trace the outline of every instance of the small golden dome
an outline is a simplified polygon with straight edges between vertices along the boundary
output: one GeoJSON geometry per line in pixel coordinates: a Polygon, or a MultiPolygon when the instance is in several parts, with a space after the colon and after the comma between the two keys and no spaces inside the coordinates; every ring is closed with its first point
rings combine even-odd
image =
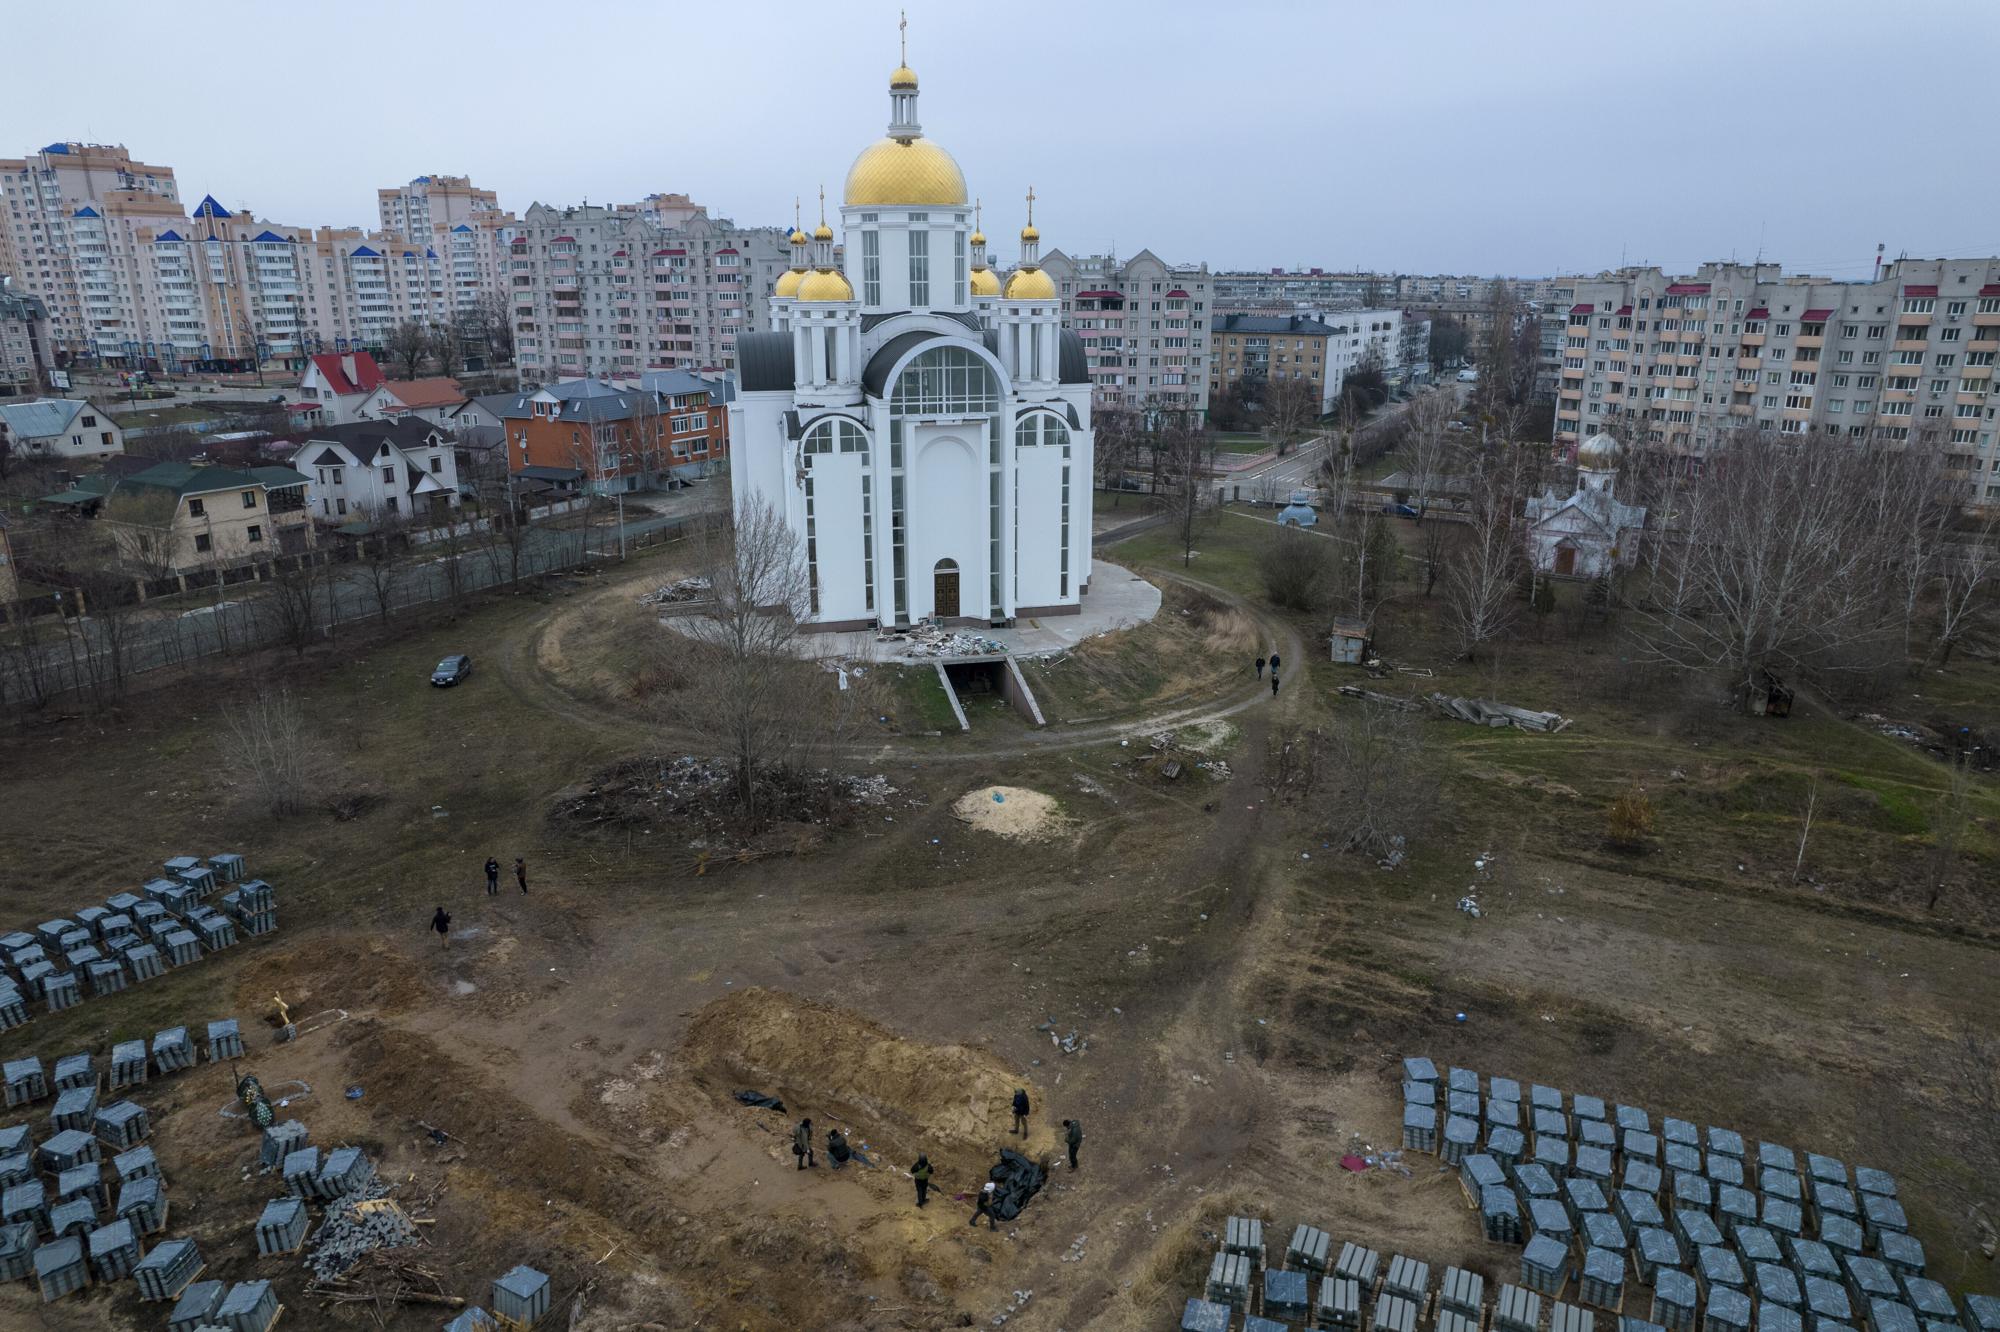
{"type": "Polygon", "coordinates": [[[828,224],[822,221],[815,229],[813,236],[815,240],[826,241],[834,239],[834,233],[828,224]]]}
{"type": "Polygon", "coordinates": [[[1050,300],[1056,297],[1054,285],[1046,273],[1039,268],[1027,269],[1017,269],[1009,278],[1005,290],[1005,297],[1010,300],[1050,300]]]}
{"type": "Polygon", "coordinates": [[[774,289],[774,298],[796,298],[805,274],[801,270],[789,269],[778,277],[774,289]]]}
{"type": "Polygon", "coordinates": [[[1038,229],[1031,224],[1023,228],[1020,234],[1020,239],[1025,242],[1038,241],[1040,237],[1038,229]]]}
{"type": "Polygon", "coordinates": [[[844,202],[848,205],[964,205],[967,201],[966,185],[960,167],[946,150],[926,138],[903,141],[885,137],[863,150],[851,167],[844,186],[844,202]]]}
{"type": "Polygon", "coordinates": [[[788,238],[789,244],[796,247],[808,244],[810,239],[802,229],[795,228],[788,238]]]}
{"type": "Polygon", "coordinates": [[[976,230],[969,236],[969,244],[973,246],[982,246],[987,243],[987,239],[981,231],[976,230]]]}
{"type": "Polygon", "coordinates": [[[841,302],[854,300],[853,288],[844,275],[835,270],[817,270],[803,276],[797,292],[797,299],[803,302],[841,302]]]}
{"type": "Polygon", "coordinates": [[[892,72],[889,85],[891,90],[909,90],[914,91],[918,89],[918,78],[914,71],[906,65],[902,65],[892,72]]]}
{"type": "Polygon", "coordinates": [[[997,276],[988,268],[973,269],[970,275],[970,290],[973,297],[998,297],[1001,293],[1001,287],[997,276]]]}

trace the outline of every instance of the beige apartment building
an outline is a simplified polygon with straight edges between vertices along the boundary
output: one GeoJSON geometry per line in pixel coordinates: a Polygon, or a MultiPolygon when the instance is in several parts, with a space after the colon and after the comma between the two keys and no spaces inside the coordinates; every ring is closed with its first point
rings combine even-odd
{"type": "Polygon", "coordinates": [[[1170,421],[1196,425],[1204,419],[1208,405],[1213,281],[1206,264],[1171,264],[1145,249],[1123,262],[1108,254],[1072,257],[1057,249],[1041,259],[1041,268],[1055,284],[1065,325],[1079,335],[1088,363],[1095,407],[1133,410],[1153,426],[1170,421]]]}
{"type": "Polygon", "coordinates": [[[1324,323],[1304,316],[1273,316],[1226,313],[1216,318],[1214,329],[1214,353],[1210,370],[1209,394],[1213,400],[1230,391],[1239,380],[1305,380],[1312,385],[1319,400],[1321,414],[1330,410],[1340,387],[1340,376],[1329,366],[1333,329],[1324,323]]]}
{"type": "Polygon", "coordinates": [[[737,338],[767,326],[773,287],[789,263],[784,228],[741,228],[678,196],[657,195],[638,205],[555,207],[538,203],[529,208],[511,238],[506,270],[517,361],[523,380],[552,382],[583,377],[626,378],[655,367],[717,373],[735,369],[737,338]],[[654,218],[679,219],[664,226],[654,218]]]}
{"type": "Polygon", "coordinates": [[[466,176],[427,175],[417,177],[404,186],[378,190],[378,210],[382,232],[421,241],[440,257],[444,278],[446,310],[462,322],[485,303],[497,310],[516,217],[500,208],[496,192],[475,187],[466,176]]]}
{"type": "Polygon", "coordinates": [[[1635,268],[1557,283],[1558,299],[1568,301],[1561,337],[1554,444],[1568,455],[1583,437],[1602,429],[1623,440],[1699,456],[1740,425],[1791,433],[1820,431],[1892,441],[1931,437],[1944,447],[1977,501],[2000,502],[2000,452],[1996,452],[1992,381],[2000,340],[2000,258],[1911,260],[1892,261],[1870,282],[1847,282],[1783,273],[1777,265],[1707,264],[1690,276],[1670,276],[1655,268],[1635,268]]]}

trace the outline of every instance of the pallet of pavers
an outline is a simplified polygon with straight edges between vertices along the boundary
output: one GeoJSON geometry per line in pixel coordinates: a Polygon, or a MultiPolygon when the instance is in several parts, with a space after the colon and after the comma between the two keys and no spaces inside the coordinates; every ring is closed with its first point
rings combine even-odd
{"type": "Polygon", "coordinates": [[[548,1313],[551,1299],[551,1285],[549,1276],[525,1265],[518,1265],[493,1281],[489,1301],[495,1315],[503,1327],[527,1329],[548,1313]]]}
{"type": "Polygon", "coordinates": [[[1330,1237],[1324,1230],[1302,1223],[1296,1226],[1286,1251],[1286,1264],[1288,1268],[1321,1274],[1327,1269],[1330,1251],[1330,1237]]]}
{"type": "Polygon", "coordinates": [[[158,1301],[175,1299],[198,1278],[206,1266],[193,1240],[183,1238],[166,1241],[156,1246],[133,1270],[132,1274],[143,1301],[158,1301]]]}
{"type": "Polygon", "coordinates": [[[304,1245],[309,1219],[303,1197],[288,1197],[268,1202],[256,1225],[256,1242],[260,1256],[280,1256],[295,1253],[304,1245]]]}
{"type": "Polygon", "coordinates": [[[46,1243],[37,1248],[33,1257],[34,1275],[44,1302],[50,1302],[84,1288],[89,1282],[90,1277],[84,1238],[73,1234],[46,1243]]]}
{"type": "Polygon", "coordinates": [[[1319,1323],[1326,1328],[1354,1329],[1359,1327],[1361,1318],[1361,1288],[1354,1279],[1330,1274],[1321,1279],[1315,1313],[1319,1323]]]}
{"type": "Polygon", "coordinates": [[[283,1311],[272,1284],[267,1279],[238,1283],[230,1288],[216,1308],[211,1320],[232,1332],[266,1332],[277,1323],[283,1311]]]}

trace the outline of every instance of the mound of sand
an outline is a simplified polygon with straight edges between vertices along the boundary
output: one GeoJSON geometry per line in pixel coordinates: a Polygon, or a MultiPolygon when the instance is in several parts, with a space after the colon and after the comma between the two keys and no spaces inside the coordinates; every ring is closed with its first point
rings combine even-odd
{"type": "Polygon", "coordinates": [[[1007,1139],[1013,1090],[1025,1086],[1039,1112],[1041,1093],[988,1051],[913,1041],[847,1011],[777,991],[751,987],[710,1003],[693,1016],[681,1050],[687,1066],[736,1087],[752,1089],[782,1098],[794,1116],[837,1117],[922,1145],[936,1158],[941,1148],[987,1152],[1007,1139]]]}
{"type": "Polygon", "coordinates": [[[1024,840],[1034,840],[1059,834],[1067,822],[1053,797],[1029,789],[1010,786],[987,786],[968,792],[952,805],[953,815],[975,828],[1001,836],[1024,840]]]}

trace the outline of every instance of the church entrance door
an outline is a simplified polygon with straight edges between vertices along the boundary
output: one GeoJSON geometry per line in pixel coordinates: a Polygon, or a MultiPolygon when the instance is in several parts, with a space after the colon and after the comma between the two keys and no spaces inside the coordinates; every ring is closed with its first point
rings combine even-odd
{"type": "Polygon", "coordinates": [[[955,561],[948,558],[939,561],[934,570],[933,614],[939,618],[960,616],[960,574],[955,561]]]}
{"type": "Polygon", "coordinates": [[[1574,546],[1563,544],[1555,548],[1553,573],[1558,576],[1574,576],[1577,551],[1574,546]]]}

